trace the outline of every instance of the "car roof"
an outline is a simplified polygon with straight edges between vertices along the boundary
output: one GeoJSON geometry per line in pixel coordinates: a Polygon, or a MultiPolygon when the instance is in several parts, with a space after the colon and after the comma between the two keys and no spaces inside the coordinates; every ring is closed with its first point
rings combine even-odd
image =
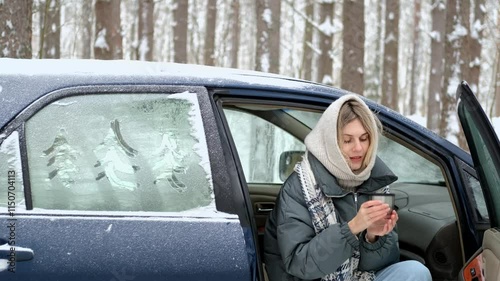
{"type": "Polygon", "coordinates": [[[192,64],[118,60],[94,60],[72,59],[52,59],[32,60],[0,58],[0,77],[5,78],[23,77],[41,80],[50,77],[56,78],[49,83],[61,86],[72,86],[79,81],[84,81],[88,84],[133,83],[149,83],[153,81],[164,84],[179,85],[204,85],[214,87],[245,86],[253,88],[263,86],[270,89],[317,88],[316,90],[324,88],[325,91],[332,91],[331,87],[313,82],[301,80],[276,74],[230,68],[226,68],[192,64]]]}

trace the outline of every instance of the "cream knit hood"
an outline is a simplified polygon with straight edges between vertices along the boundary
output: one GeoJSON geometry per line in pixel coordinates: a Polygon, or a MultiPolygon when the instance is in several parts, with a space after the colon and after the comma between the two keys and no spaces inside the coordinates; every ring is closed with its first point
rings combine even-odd
{"type": "MultiPolygon", "coordinates": [[[[357,100],[369,114],[373,127],[377,129],[377,124],[370,109],[366,105],[363,100],[356,95],[352,94],[348,94],[343,96],[331,104],[325,111],[314,128],[305,139],[305,143],[307,150],[319,160],[331,174],[335,176],[340,186],[349,190],[353,190],[369,178],[376,159],[375,153],[372,154],[372,158],[368,163],[367,167],[357,174],[353,173],[344,157],[338,144],[337,135],[337,123],[339,111],[343,104],[351,100],[357,100]]],[[[371,137],[372,140],[371,145],[376,153],[378,145],[378,133],[371,137]]]]}

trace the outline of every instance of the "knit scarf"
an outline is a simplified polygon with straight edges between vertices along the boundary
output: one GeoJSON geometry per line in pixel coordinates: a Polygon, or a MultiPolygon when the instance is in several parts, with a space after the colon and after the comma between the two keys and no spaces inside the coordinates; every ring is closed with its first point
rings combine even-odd
{"type": "MultiPolygon", "coordinates": [[[[311,217],[315,232],[318,234],[331,225],[337,223],[337,218],[334,205],[332,199],[324,194],[317,184],[312,170],[311,169],[306,153],[304,156],[303,161],[297,163],[294,169],[298,174],[306,204],[311,217]]],[[[350,280],[371,281],[375,279],[374,273],[368,272],[358,271],[358,267],[360,256],[359,250],[355,249],[350,259],[347,259],[336,271],[325,276],[320,280],[325,281],[346,281],[350,280]]]]}
{"type": "MultiPolygon", "coordinates": [[[[343,104],[351,100],[356,100],[362,104],[364,109],[370,113],[373,128],[377,126],[371,111],[366,105],[363,100],[356,95],[352,94],[348,94],[340,98],[331,104],[325,111],[314,128],[305,139],[305,143],[307,150],[311,152],[331,174],[335,176],[340,186],[350,191],[355,191],[355,188],[365,181],[370,177],[372,169],[374,165],[376,157],[373,157],[365,168],[359,173],[354,173],[350,168],[338,144],[337,131],[336,125],[338,120],[339,111],[343,104]]],[[[373,136],[372,147],[373,151],[377,151],[378,141],[378,135],[373,136]]]]}

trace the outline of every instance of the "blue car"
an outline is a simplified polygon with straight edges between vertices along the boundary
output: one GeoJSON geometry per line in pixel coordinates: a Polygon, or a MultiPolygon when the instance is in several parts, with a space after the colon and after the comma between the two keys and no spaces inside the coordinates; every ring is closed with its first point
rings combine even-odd
{"type": "MultiPolygon", "coordinates": [[[[263,229],[281,186],[305,150],[304,139],[329,104],[347,92],[336,88],[273,74],[203,66],[129,61],[59,60],[26,60],[0,59],[0,280],[266,280],[266,267],[263,263],[263,229]]],[[[457,88],[458,113],[469,144],[470,154],[421,126],[388,108],[366,99],[368,106],[377,113],[384,127],[378,154],[399,178],[390,188],[396,195],[396,203],[401,260],[418,260],[429,268],[435,280],[498,280],[496,269],[489,265],[497,263],[500,256],[498,225],[500,216],[500,152],[498,139],[483,111],[466,82],[462,82],[457,88]]]]}

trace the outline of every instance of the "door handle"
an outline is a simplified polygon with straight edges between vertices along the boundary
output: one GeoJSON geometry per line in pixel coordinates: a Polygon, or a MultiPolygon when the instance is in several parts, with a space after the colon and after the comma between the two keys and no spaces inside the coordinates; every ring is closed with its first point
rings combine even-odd
{"type": "Polygon", "coordinates": [[[256,207],[257,213],[266,213],[266,214],[270,212],[274,209],[274,203],[256,203],[256,207]]]}
{"type": "MultiPolygon", "coordinates": [[[[0,245],[0,257],[7,258],[5,259],[9,260],[14,257],[16,262],[27,261],[32,260],[34,256],[34,253],[32,249],[16,246],[12,246],[7,243],[3,243],[5,244],[0,245]]],[[[4,242],[7,240],[1,239],[0,238],[0,242],[4,242]]]]}

